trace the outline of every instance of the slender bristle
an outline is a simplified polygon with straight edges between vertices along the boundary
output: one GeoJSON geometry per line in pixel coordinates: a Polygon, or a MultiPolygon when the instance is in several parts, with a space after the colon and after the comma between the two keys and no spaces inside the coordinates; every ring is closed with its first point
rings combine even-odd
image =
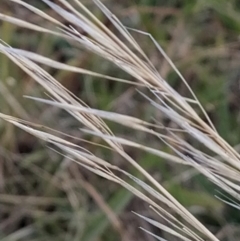
{"type": "MultiPolygon", "coordinates": [[[[72,142],[52,133],[47,127],[43,131],[35,125],[7,115],[0,114],[0,118],[49,143],[55,151],[77,163],[82,167],[97,175],[119,184],[150,205],[155,213],[162,219],[166,221],[164,224],[140,214],[135,213],[139,218],[179,239],[188,241],[192,240],[201,241],[205,239],[215,241],[219,239],[213,234],[184,207],[157,181],[135,160],[125,151],[125,147],[135,148],[154,155],[165,160],[194,168],[222,190],[240,201],[239,189],[240,177],[240,155],[218,133],[206,112],[187,82],[161,47],[151,35],[141,31],[128,29],[98,0],[93,0],[96,5],[114,26],[116,33],[110,30],[79,1],[75,0],[75,6],[64,0],[60,0],[61,6],[48,0],[42,0],[56,13],[69,22],[68,27],[46,13],[20,0],[10,0],[15,4],[20,4],[40,17],[52,24],[55,28],[42,27],[4,14],[0,14],[0,19],[28,29],[57,36],[67,40],[75,47],[80,46],[91,52],[112,63],[128,75],[129,79],[120,78],[61,63],[46,57],[24,50],[13,48],[5,43],[0,43],[0,52],[4,54],[40,85],[44,88],[49,95],[49,99],[26,96],[31,101],[35,101],[65,110],[81,124],[76,131],[102,139],[111,151],[115,152],[130,165],[143,175],[144,180],[139,179],[116,164],[111,164],[108,160],[104,160],[93,153],[72,142]],[[165,127],[163,123],[153,123],[131,116],[105,110],[99,110],[88,105],[71,93],[52,76],[40,66],[40,64],[54,68],[91,76],[97,78],[121,82],[146,90],[146,93],[138,90],[141,95],[154,109],[175,123],[176,128],[165,127]],[[132,35],[131,30],[149,37],[158,50],[177,74],[189,92],[188,97],[180,95],[158,72],[132,35]],[[153,136],[166,146],[170,152],[141,144],[136,140],[130,140],[116,135],[105,121],[108,121],[153,136]],[[193,138],[198,144],[197,148],[187,142],[185,137],[193,138]],[[171,211],[166,211],[163,207],[167,207],[171,211]],[[204,117],[205,121],[201,118],[199,112],[204,117]],[[127,180],[123,179],[123,175],[127,180]]],[[[162,238],[143,228],[141,229],[158,239],[163,240],[162,238]]],[[[229,204],[238,208],[240,206],[229,201],[224,201],[229,204]]]]}

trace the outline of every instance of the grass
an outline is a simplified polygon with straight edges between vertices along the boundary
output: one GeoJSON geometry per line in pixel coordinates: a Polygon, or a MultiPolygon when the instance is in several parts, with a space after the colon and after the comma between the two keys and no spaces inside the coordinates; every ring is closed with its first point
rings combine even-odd
{"type": "MultiPolygon", "coordinates": [[[[36,51],[45,56],[51,56],[51,61],[38,55],[12,48],[3,43],[0,48],[2,53],[10,59],[3,57],[2,62],[3,69],[1,79],[4,103],[1,118],[50,143],[50,150],[5,122],[2,125],[2,155],[9,163],[3,161],[2,187],[2,204],[7,213],[3,215],[3,237],[7,240],[26,238],[36,240],[47,239],[66,240],[129,239],[138,237],[148,240],[150,236],[145,236],[133,226],[129,228],[130,221],[123,222],[130,210],[145,214],[135,215],[148,222],[143,222],[136,217],[137,223],[155,235],[170,239],[167,234],[153,228],[149,223],[182,240],[201,240],[201,237],[213,240],[234,240],[234,230],[223,234],[222,230],[232,224],[232,220],[226,220],[223,212],[230,207],[213,197],[216,186],[238,200],[239,164],[239,154],[230,146],[239,142],[237,116],[236,97],[231,97],[233,114],[230,114],[228,96],[223,91],[226,86],[223,65],[232,57],[232,65],[236,64],[237,56],[231,54],[231,49],[237,46],[236,36],[238,32],[237,10],[225,1],[220,5],[213,2],[201,3],[197,1],[191,4],[185,3],[179,6],[173,0],[168,7],[159,2],[159,7],[132,7],[128,9],[138,17],[137,11],[143,11],[142,19],[143,23],[142,32],[131,32],[147,50],[154,67],[149,63],[148,59],[137,44],[130,37],[127,30],[108,12],[101,16],[98,10],[92,15],[82,8],[91,22],[79,15],[79,21],[74,17],[77,13],[69,15],[62,9],[58,9],[63,18],[48,19],[65,30],[60,31],[38,18],[32,20],[42,24],[43,28],[16,19],[13,24],[56,35],[52,38],[43,36],[36,51]],[[159,45],[154,45],[145,31],[149,32],[160,41],[170,57],[185,76],[189,76],[188,82],[180,75],[176,75],[176,69],[170,61],[167,65],[167,57],[159,45]],[[125,190],[118,188],[114,183],[119,184],[153,207],[152,212],[125,190]],[[156,10],[168,9],[168,16],[159,19],[153,15],[156,10]],[[78,167],[78,165],[113,182],[107,182],[78,167]],[[151,24],[151,20],[156,18],[156,27],[159,20],[165,28],[160,30],[151,24]],[[19,66],[25,73],[18,70],[12,71],[13,66],[9,59],[19,66]],[[64,18],[79,31],[62,24],[64,18]],[[32,100],[22,98],[23,94],[29,96],[41,96],[32,100]],[[79,47],[86,47],[91,53],[79,52],[79,47]],[[198,95],[203,107],[191,91],[190,86],[198,95]],[[44,88],[42,89],[29,80],[29,76],[44,88]],[[12,204],[16,210],[22,210],[16,219],[12,204]],[[213,30],[220,32],[215,36],[207,35],[213,30]],[[70,94],[67,88],[80,98],[81,102],[70,94]],[[19,76],[23,76],[25,81],[19,85],[19,76]],[[105,25],[101,24],[94,16],[99,16],[105,25]],[[105,215],[99,212],[94,203],[98,205],[105,215]],[[8,89],[17,82],[18,88],[8,89]],[[25,122],[12,116],[17,116],[30,122],[25,122]],[[195,15],[191,24],[186,21],[195,15]],[[106,63],[94,55],[107,59],[106,63]],[[70,116],[59,109],[67,110],[70,116]],[[60,81],[61,86],[53,77],[60,81]],[[68,160],[76,161],[77,165],[68,160]],[[158,51],[166,58],[161,57],[158,51]],[[115,35],[108,31],[114,31],[115,35]]],[[[34,43],[41,34],[18,30],[19,44],[10,39],[16,26],[4,22],[2,27],[7,36],[0,37],[6,42],[23,49],[31,50],[34,43]],[[28,40],[24,39],[21,46],[21,36],[29,36],[28,40]]],[[[126,24],[131,25],[135,15],[131,14],[126,24]]],[[[13,22],[13,18],[6,19],[6,15],[0,15],[2,19],[13,22]]],[[[103,12],[106,8],[96,1],[103,12]]],[[[47,13],[54,14],[52,10],[46,9],[47,13]]],[[[53,4],[53,10],[58,10],[53,4]]],[[[226,196],[219,195],[226,200],[226,196]]]]}

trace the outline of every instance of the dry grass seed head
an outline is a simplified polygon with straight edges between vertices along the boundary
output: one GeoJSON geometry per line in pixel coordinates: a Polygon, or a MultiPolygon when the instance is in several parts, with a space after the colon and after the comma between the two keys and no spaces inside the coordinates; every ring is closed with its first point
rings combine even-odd
{"type": "MultiPolygon", "coordinates": [[[[101,10],[107,16],[126,42],[126,44],[107,28],[79,1],[75,0],[76,7],[63,0],[59,1],[65,6],[67,10],[47,0],[42,0],[72,25],[66,26],[38,9],[19,0],[10,1],[20,4],[46,20],[57,26],[58,30],[47,29],[4,14],[0,14],[1,19],[26,28],[59,36],[77,44],[113,63],[136,79],[135,82],[104,75],[57,62],[36,54],[12,48],[4,44],[0,44],[0,51],[7,56],[44,88],[48,91],[52,99],[51,101],[35,99],[64,109],[87,128],[86,132],[101,137],[115,151],[144,175],[147,180],[157,189],[152,189],[149,185],[103,160],[82,150],[77,149],[69,143],[48,133],[34,129],[23,124],[17,119],[1,114],[2,118],[40,138],[53,144],[64,152],[67,156],[92,172],[120,184],[156,208],[168,221],[174,218],[157,204],[140,191],[118,177],[110,169],[121,172],[137,183],[143,189],[169,207],[176,213],[182,217],[189,226],[206,236],[211,240],[219,240],[211,233],[183,207],[150,175],[129,156],[124,151],[123,145],[139,148],[169,160],[183,163],[192,166],[224,190],[239,200],[239,184],[240,156],[232,147],[221,138],[210,121],[201,105],[183,77],[163,50],[152,37],[148,35],[169,63],[177,73],[192,95],[192,99],[183,97],[178,93],[161,77],[130,33],[110,11],[98,0],[94,1],[101,10]],[[35,62],[46,64],[52,67],[94,76],[146,87],[152,94],[154,98],[146,97],[155,108],[163,113],[178,125],[180,129],[201,143],[213,153],[220,155],[223,161],[214,157],[201,152],[181,139],[172,131],[168,130],[170,137],[152,130],[150,124],[135,118],[114,113],[91,109],[84,103],[75,98],[51,76],[38,66],[35,62]],[[139,144],[135,142],[116,137],[104,122],[102,118],[116,122],[138,130],[147,132],[158,137],[175,152],[176,156],[148,147],[139,144]],[[199,107],[207,118],[209,125],[202,120],[194,109],[191,104],[199,107]],[[187,152],[198,159],[198,163],[182,151],[187,152]],[[84,31],[84,35],[79,32],[79,28],[84,31]],[[77,7],[84,13],[78,12],[77,7]],[[172,145],[173,141],[178,148],[172,145]]],[[[187,236],[193,240],[203,240],[175,218],[174,222],[169,221],[171,228],[175,227],[178,231],[159,224],[158,227],[184,240],[189,240],[187,236]],[[185,234],[178,234],[181,230],[185,234]]],[[[156,223],[148,219],[144,219],[151,223],[156,223]]]]}

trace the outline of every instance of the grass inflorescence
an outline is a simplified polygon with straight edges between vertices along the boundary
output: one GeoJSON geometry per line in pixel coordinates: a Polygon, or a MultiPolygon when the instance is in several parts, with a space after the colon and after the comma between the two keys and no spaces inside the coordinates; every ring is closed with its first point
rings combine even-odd
{"type": "MultiPolygon", "coordinates": [[[[25,173],[31,172],[38,173],[45,182],[35,183],[44,196],[38,199],[39,193],[35,193],[36,197],[15,194],[19,200],[14,201],[14,196],[3,195],[3,200],[15,203],[29,202],[37,207],[43,205],[59,210],[54,215],[65,216],[74,214],[74,218],[68,217],[63,218],[63,226],[68,228],[65,232],[64,240],[94,240],[107,227],[107,221],[99,214],[92,221],[87,209],[81,209],[82,203],[87,203],[86,197],[80,195],[76,188],[80,185],[101,209],[122,240],[131,240],[125,226],[117,214],[127,206],[134,195],[150,207],[152,217],[133,209],[135,216],[147,225],[140,228],[155,239],[169,238],[175,240],[220,240],[219,235],[198,218],[198,208],[194,209],[194,203],[186,199],[192,199],[198,207],[202,205],[205,209],[218,208],[222,213],[224,203],[239,210],[240,153],[219,134],[213,119],[209,117],[208,110],[201,104],[189,83],[180,72],[169,56],[181,39],[173,38],[170,50],[166,53],[153,36],[145,31],[127,27],[99,0],[93,1],[106,22],[100,21],[100,13],[91,11],[84,4],[77,0],[71,2],[60,0],[56,4],[48,0],[42,0],[47,11],[20,0],[11,0],[11,5],[20,7],[35,17],[38,23],[0,12],[0,18],[6,26],[13,24],[14,28],[25,29],[26,33],[34,31],[35,37],[44,34],[45,41],[38,49],[48,48],[49,38],[63,40],[61,48],[68,48],[70,56],[75,51],[84,51],[78,59],[64,59],[48,56],[9,44],[8,37],[0,42],[0,51],[5,57],[2,66],[6,72],[10,61],[20,68],[24,77],[36,81],[33,83],[25,82],[24,103],[36,102],[36,108],[33,113],[35,118],[31,118],[25,105],[18,102],[19,96],[8,90],[7,83],[12,80],[7,78],[10,73],[3,73],[1,83],[4,97],[11,108],[0,113],[1,119],[23,130],[47,144],[48,150],[31,156],[32,160],[24,160],[21,168],[25,173]],[[200,175],[199,181],[209,183],[211,190],[217,189],[216,194],[212,193],[212,197],[198,189],[194,194],[178,185],[182,179],[191,180],[192,176],[200,175]],[[115,185],[98,192],[99,185],[90,184],[87,179],[94,174],[100,177],[94,181],[108,179],[107,185],[117,184],[124,188],[117,192],[112,201],[110,194],[115,185]],[[152,47],[161,61],[161,69],[155,59],[151,59],[134,36],[145,39],[152,47]],[[40,168],[34,163],[40,160],[48,161],[40,168]],[[146,105],[149,112],[144,115],[139,114],[136,108],[141,112],[146,105]],[[121,110],[128,104],[134,111],[125,112],[121,110]],[[50,195],[55,186],[62,191],[57,191],[56,197],[50,195]],[[98,71],[91,70],[91,64],[101,65],[98,71]],[[159,167],[160,178],[150,170],[159,167]],[[81,67],[78,62],[88,62],[89,68],[81,67]],[[160,232],[146,227],[154,227],[167,233],[166,236],[160,232]],[[75,89],[76,86],[84,89],[81,96],[75,89]],[[171,71],[174,81],[168,81],[167,76],[171,71]],[[88,220],[90,224],[86,229],[82,220],[88,220]],[[73,82],[74,76],[79,76],[78,85],[73,82]],[[112,88],[120,95],[118,100],[113,94],[112,88]],[[131,103],[126,103],[129,95],[134,96],[131,103]],[[48,166],[53,158],[57,167],[48,166]],[[40,111],[44,112],[41,118],[37,117],[40,111]],[[181,87],[182,91],[177,89],[174,82],[181,87]],[[111,103],[109,97],[116,98],[111,103]],[[100,72],[106,68],[108,73],[100,72]],[[83,223],[75,226],[71,223],[83,223]],[[92,56],[88,61],[85,56],[92,56]],[[186,206],[193,206],[193,211],[186,206]],[[139,99],[140,105],[134,103],[139,99]],[[169,166],[165,167],[163,159],[169,166]],[[167,172],[171,173],[171,177],[167,176],[167,172]],[[103,198],[110,199],[107,203],[103,198]],[[44,185],[49,185],[46,191],[44,185]],[[94,227],[90,225],[99,222],[94,227]],[[167,170],[170,166],[172,173],[167,170]],[[117,203],[115,199],[122,199],[117,203]],[[66,205],[66,199],[70,204],[66,205]],[[60,156],[63,161],[59,162],[60,156]]],[[[21,230],[24,237],[40,236],[29,220],[29,225],[19,230],[21,239],[21,230]]],[[[5,136],[7,149],[16,130],[10,126],[5,136]]],[[[37,208],[30,213],[36,218],[49,212],[54,221],[53,214],[46,209],[38,212],[37,208]]],[[[175,33],[177,37],[183,30],[183,20],[181,18],[175,33]]],[[[30,182],[24,189],[23,194],[27,193],[27,187],[35,184],[30,182]]],[[[27,182],[20,173],[21,184],[27,182]]],[[[215,106],[209,102],[210,110],[215,106]]],[[[20,206],[25,215],[25,208],[20,206]]],[[[4,239],[11,239],[11,234],[4,239]]],[[[39,221],[38,225],[45,226],[39,221]]],[[[130,221],[127,226],[132,226],[130,221]]],[[[61,225],[55,228],[61,229],[61,225]]]]}

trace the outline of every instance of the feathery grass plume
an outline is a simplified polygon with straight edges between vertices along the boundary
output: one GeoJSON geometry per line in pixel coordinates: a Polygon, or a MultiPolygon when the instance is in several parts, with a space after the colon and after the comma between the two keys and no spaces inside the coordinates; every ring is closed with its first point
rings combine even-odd
{"type": "Polygon", "coordinates": [[[98,0],[93,1],[110,21],[121,36],[121,40],[94,16],[80,1],[76,0],[71,4],[64,0],[58,0],[64,8],[48,0],[42,0],[71,25],[67,26],[40,10],[20,0],[9,0],[12,2],[23,6],[52,24],[56,28],[46,28],[0,13],[0,19],[10,22],[16,25],[36,31],[51,34],[65,39],[77,46],[81,46],[90,51],[111,62],[133,77],[135,81],[104,75],[58,62],[31,52],[10,47],[4,42],[0,43],[0,51],[10,59],[46,90],[49,95],[49,99],[43,99],[32,97],[27,97],[33,100],[57,107],[65,110],[85,127],[79,130],[85,133],[100,137],[107,143],[110,149],[118,154],[141,173],[147,181],[140,180],[134,176],[109,162],[100,158],[79,146],[64,139],[64,133],[59,134],[48,128],[3,114],[0,117],[39,138],[52,144],[56,147],[55,151],[59,152],[81,166],[96,174],[121,185],[149,204],[154,212],[164,219],[168,226],[138,214],[140,218],[182,240],[195,240],[199,241],[205,238],[215,241],[219,240],[187,210],[158,182],[124,151],[124,146],[128,146],[148,152],[169,161],[179,163],[193,167],[234,198],[240,201],[239,191],[240,173],[240,155],[227,143],[220,137],[194,93],[185,80],[160,46],[149,34],[136,30],[131,30],[123,26],[119,20],[98,0]],[[76,97],[65,88],[37,64],[42,64],[55,68],[93,76],[100,78],[123,82],[138,87],[144,87],[150,92],[148,96],[139,92],[154,107],[156,112],[160,112],[177,124],[178,130],[165,127],[161,124],[153,124],[137,118],[121,114],[90,108],[81,100],[76,97]],[[193,98],[187,98],[176,92],[158,72],[129,31],[136,31],[147,36],[152,39],[153,43],[179,76],[179,80],[183,82],[193,98]],[[152,147],[148,146],[116,136],[106,124],[103,119],[155,136],[166,145],[171,148],[174,154],[167,153],[152,147]],[[206,154],[188,143],[179,134],[192,137],[208,150],[206,154]],[[137,187],[122,179],[122,175],[135,182],[137,187]],[[207,120],[207,124],[200,116],[199,110],[207,120]],[[166,211],[164,207],[168,207],[172,213],[166,211]]]}

